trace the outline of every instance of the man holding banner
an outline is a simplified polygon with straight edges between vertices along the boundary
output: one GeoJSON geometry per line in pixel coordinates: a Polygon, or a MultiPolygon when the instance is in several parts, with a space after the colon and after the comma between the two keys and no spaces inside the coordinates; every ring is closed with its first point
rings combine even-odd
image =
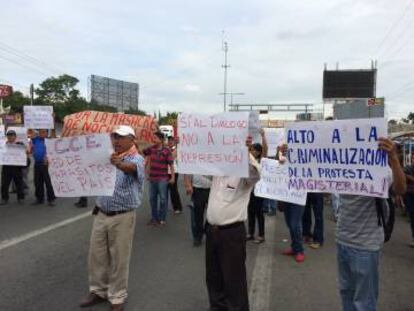
{"type": "MultiPolygon", "coordinates": [[[[337,253],[339,280],[339,288],[344,311],[372,311],[376,310],[379,291],[379,263],[380,251],[384,242],[384,231],[383,226],[379,220],[377,202],[384,205],[384,200],[382,199],[359,195],[340,195],[339,212],[336,231],[337,253]]],[[[391,140],[383,138],[379,138],[379,149],[383,150],[387,152],[392,176],[389,176],[392,181],[392,193],[396,195],[401,195],[405,193],[406,189],[406,179],[403,171],[400,165],[394,144],[391,140]]]]}
{"type": "Polygon", "coordinates": [[[111,311],[121,311],[126,300],[127,294],[129,267],[135,225],[136,209],[141,205],[145,174],[144,165],[144,160],[138,153],[134,144],[135,132],[130,126],[119,126],[111,135],[114,152],[111,157],[111,162],[116,168],[115,188],[112,196],[101,196],[97,198],[94,213],[95,217],[92,230],[89,254],[89,282],[90,294],[81,302],[80,306],[85,308],[107,300],[111,303],[111,311]]]}

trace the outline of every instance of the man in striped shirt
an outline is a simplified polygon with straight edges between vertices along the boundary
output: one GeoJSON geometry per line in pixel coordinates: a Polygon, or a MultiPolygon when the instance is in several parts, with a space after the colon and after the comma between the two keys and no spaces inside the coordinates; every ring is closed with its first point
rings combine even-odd
{"type": "Polygon", "coordinates": [[[173,164],[174,160],[170,149],[164,145],[164,134],[158,131],[154,133],[155,141],[154,145],[144,150],[144,154],[146,158],[146,165],[150,186],[150,202],[152,213],[152,217],[149,223],[151,225],[166,225],[166,218],[168,199],[168,183],[175,184],[175,173],[173,164]]]}

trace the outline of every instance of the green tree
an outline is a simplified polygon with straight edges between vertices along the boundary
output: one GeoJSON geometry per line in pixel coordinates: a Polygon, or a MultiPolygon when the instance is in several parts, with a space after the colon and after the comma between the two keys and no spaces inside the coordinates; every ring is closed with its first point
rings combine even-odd
{"type": "Polygon", "coordinates": [[[125,113],[128,114],[140,115],[145,116],[147,115],[145,111],[137,109],[131,108],[127,110],[126,109],[125,113]]]}
{"type": "Polygon", "coordinates": [[[166,112],[168,113],[164,116],[160,116],[158,121],[159,125],[171,125],[175,126],[178,116],[178,112],[166,112]]]}
{"type": "Polygon", "coordinates": [[[18,91],[14,91],[12,95],[4,99],[3,104],[4,108],[10,106],[10,112],[13,113],[22,113],[23,111],[23,106],[28,105],[30,105],[30,98],[24,95],[22,92],[18,91]]]}
{"type": "Polygon", "coordinates": [[[65,74],[58,77],[51,77],[43,81],[35,91],[39,101],[45,105],[53,105],[64,104],[71,100],[76,100],[79,98],[80,92],[75,88],[79,80],[76,78],[65,74]]]}

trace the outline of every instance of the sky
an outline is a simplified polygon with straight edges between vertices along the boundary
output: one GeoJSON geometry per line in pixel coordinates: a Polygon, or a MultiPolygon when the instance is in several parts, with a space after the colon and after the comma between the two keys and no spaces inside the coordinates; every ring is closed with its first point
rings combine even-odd
{"type": "Polygon", "coordinates": [[[140,83],[140,108],[148,112],[180,111],[214,113],[223,111],[223,68],[224,59],[223,40],[228,41],[228,92],[245,94],[233,96],[233,103],[245,104],[306,103],[322,104],[322,76],[325,63],[331,69],[349,69],[370,68],[372,59],[378,60],[377,97],[386,97],[387,117],[403,117],[414,110],[412,99],[414,95],[414,0],[330,0],[293,0],[289,1],[269,0],[211,0],[207,1],[161,0],[145,1],[73,0],[69,1],[53,0],[24,1],[16,0],[1,3],[0,52],[0,83],[12,84],[14,88],[27,93],[30,83],[37,84],[49,77],[67,73],[80,79],[79,90],[87,97],[88,77],[93,74],[140,83]]]}

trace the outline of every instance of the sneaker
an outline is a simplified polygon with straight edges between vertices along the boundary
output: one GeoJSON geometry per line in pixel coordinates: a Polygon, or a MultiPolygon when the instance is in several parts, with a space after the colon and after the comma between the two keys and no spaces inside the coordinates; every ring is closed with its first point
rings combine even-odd
{"type": "Polygon", "coordinates": [[[45,203],[43,201],[39,201],[38,200],[34,201],[31,205],[42,205],[45,203]]]}
{"type": "Polygon", "coordinates": [[[260,236],[256,238],[256,239],[252,242],[256,244],[260,244],[264,242],[265,242],[265,238],[260,236]]]}
{"type": "Polygon", "coordinates": [[[304,253],[298,253],[295,255],[295,259],[297,263],[301,263],[305,261],[305,257],[304,253]]]}
{"type": "Polygon", "coordinates": [[[254,240],[254,237],[251,235],[247,235],[246,237],[246,241],[249,241],[254,240]]]}
{"type": "Polygon", "coordinates": [[[147,224],[147,225],[152,226],[157,226],[158,225],[158,221],[154,220],[150,220],[147,224]]]}
{"type": "Polygon", "coordinates": [[[319,249],[322,245],[318,242],[313,242],[309,244],[309,247],[313,249],[319,249]]]}
{"type": "Polygon", "coordinates": [[[0,203],[0,205],[7,205],[8,204],[8,200],[1,200],[0,203]]]}
{"type": "Polygon", "coordinates": [[[164,226],[166,225],[166,221],[161,221],[160,220],[159,225],[164,226]]]}
{"type": "Polygon", "coordinates": [[[409,247],[414,248],[414,239],[409,243],[409,247]]]}
{"type": "Polygon", "coordinates": [[[78,208],[86,208],[87,206],[88,205],[82,202],[76,202],[74,205],[78,208]]]}
{"type": "Polygon", "coordinates": [[[291,248],[287,248],[289,249],[285,249],[283,252],[283,255],[288,256],[294,256],[295,254],[295,253],[291,248]]]}
{"type": "Polygon", "coordinates": [[[53,207],[55,206],[54,201],[48,201],[48,206],[53,207]]]}
{"type": "Polygon", "coordinates": [[[180,210],[175,210],[174,213],[176,215],[178,215],[182,213],[182,211],[180,210]]]}

